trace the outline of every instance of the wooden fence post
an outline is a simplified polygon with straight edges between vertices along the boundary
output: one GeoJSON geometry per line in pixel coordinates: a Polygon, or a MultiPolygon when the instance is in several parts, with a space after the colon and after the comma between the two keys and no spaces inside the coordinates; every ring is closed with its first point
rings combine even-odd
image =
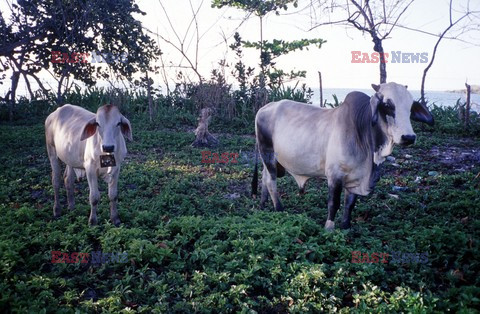
{"type": "Polygon", "coordinates": [[[319,89],[320,95],[320,107],[323,107],[324,106],[323,101],[323,95],[322,78],[321,73],[322,72],[318,71],[319,77],[319,85],[320,91],[319,89]]]}
{"type": "Polygon", "coordinates": [[[470,115],[470,101],[471,87],[469,84],[465,83],[466,89],[466,100],[465,117],[465,125],[466,129],[469,125],[470,115]]]}

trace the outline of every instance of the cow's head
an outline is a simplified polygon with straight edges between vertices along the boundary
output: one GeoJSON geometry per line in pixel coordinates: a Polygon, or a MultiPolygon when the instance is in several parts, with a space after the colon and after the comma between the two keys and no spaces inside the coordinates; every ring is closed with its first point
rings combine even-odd
{"type": "Polygon", "coordinates": [[[402,145],[409,145],[414,143],[416,139],[416,135],[413,130],[410,119],[428,124],[433,126],[434,121],[432,115],[426,107],[418,102],[414,101],[406,86],[391,82],[378,85],[371,84],[376,93],[372,98],[371,102],[373,113],[373,119],[375,123],[381,118],[380,126],[387,137],[389,142],[402,145]]]}
{"type": "Polygon", "coordinates": [[[112,105],[105,105],[97,109],[96,117],[89,121],[85,126],[80,140],[84,140],[94,135],[98,131],[101,142],[102,151],[108,153],[113,153],[116,149],[115,145],[117,137],[123,134],[127,139],[132,140],[131,124],[130,124],[129,120],[124,117],[116,106],[112,105]]]}

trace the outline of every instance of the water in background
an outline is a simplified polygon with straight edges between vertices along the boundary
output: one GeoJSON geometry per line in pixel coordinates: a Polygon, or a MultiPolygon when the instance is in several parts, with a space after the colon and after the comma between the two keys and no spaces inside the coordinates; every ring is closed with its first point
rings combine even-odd
{"type": "MultiPolygon", "coordinates": [[[[466,101],[466,93],[459,93],[435,91],[431,91],[426,93],[426,97],[428,101],[428,104],[434,104],[444,106],[452,106],[456,105],[458,99],[460,98],[462,103],[466,101]]],[[[374,90],[357,89],[335,88],[323,88],[323,99],[327,101],[327,103],[336,103],[332,96],[334,93],[337,97],[339,102],[342,102],[348,93],[352,91],[360,91],[365,93],[368,95],[373,95],[374,90]]],[[[472,110],[480,112],[480,94],[471,94],[471,98],[472,110]]],[[[317,105],[320,103],[320,99],[319,89],[311,89],[315,92],[311,100],[313,105],[317,105]]],[[[415,100],[420,98],[420,91],[414,90],[409,90],[415,100]]]]}

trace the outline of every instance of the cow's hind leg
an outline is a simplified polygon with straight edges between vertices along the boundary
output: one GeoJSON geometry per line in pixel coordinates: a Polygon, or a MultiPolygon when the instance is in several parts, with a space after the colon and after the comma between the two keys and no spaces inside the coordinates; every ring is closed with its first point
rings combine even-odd
{"type": "Polygon", "coordinates": [[[328,191],[329,189],[328,198],[328,213],[327,220],[325,224],[325,228],[329,231],[333,231],[335,226],[334,222],[336,213],[340,206],[340,199],[342,188],[342,180],[328,180],[328,191]]]}
{"type": "Polygon", "coordinates": [[[263,186],[265,185],[267,188],[274,205],[275,210],[279,211],[283,211],[283,206],[279,198],[277,190],[276,177],[277,179],[276,169],[274,164],[264,162],[264,169],[262,173],[262,200],[264,196],[264,191],[263,186]]]}
{"type": "Polygon", "coordinates": [[[270,174],[266,173],[267,171],[266,167],[264,165],[262,172],[262,178],[261,193],[260,208],[262,208],[263,209],[268,199],[268,193],[269,193],[266,182],[267,181],[266,176],[270,174]]]}
{"type": "Polygon", "coordinates": [[[61,214],[61,209],[60,205],[59,192],[61,184],[61,178],[60,176],[61,172],[61,168],[60,161],[56,153],[55,147],[47,144],[47,149],[48,155],[52,170],[52,183],[54,191],[54,199],[53,214],[54,218],[58,218],[61,214]]]}
{"type": "Polygon", "coordinates": [[[74,191],[75,173],[73,169],[73,167],[67,165],[64,174],[64,181],[67,194],[68,209],[70,210],[74,210],[75,204],[74,195],[74,191]]]}
{"type": "Polygon", "coordinates": [[[345,188],[344,193],[345,193],[344,206],[344,211],[341,225],[341,229],[349,229],[351,226],[351,214],[353,209],[354,209],[356,201],[358,197],[358,195],[348,192],[345,188]]]}
{"type": "Polygon", "coordinates": [[[112,178],[108,185],[108,193],[110,204],[110,219],[112,223],[116,226],[120,226],[120,221],[117,208],[118,190],[118,184],[119,170],[117,170],[112,176],[112,178]]]}

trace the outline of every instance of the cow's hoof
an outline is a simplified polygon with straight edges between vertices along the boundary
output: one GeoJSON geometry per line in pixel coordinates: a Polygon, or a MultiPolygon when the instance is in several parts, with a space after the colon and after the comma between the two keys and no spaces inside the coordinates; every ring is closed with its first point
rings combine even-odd
{"type": "Polygon", "coordinates": [[[351,226],[350,222],[342,222],[340,226],[340,228],[345,230],[346,229],[350,229],[351,227],[351,226]]]}
{"type": "Polygon", "coordinates": [[[325,229],[330,232],[332,232],[333,231],[335,227],[335,223],[333,221],[329,220],[327,220],[325,224],[325,229]]]}
{"type": "Polygon", "coordinates": [[[94,226],[97,225],[97,221],[96,217],[95,219],[90,218],[89,220],[89,224],[90,226],[94,226]]]}
{"type": "Polygon", "coordinates": [[[113,219],[111,220],[115,227],[119,227],[121,223],[120,219],[118,217],[117,219],[113,219]]]}
{"type": "Polygon", "coordinates": [[[59,208],[54,208],[53,211],[53,217],[54,219],[58,219],[61,215],[61,209],[59,208]]]}

